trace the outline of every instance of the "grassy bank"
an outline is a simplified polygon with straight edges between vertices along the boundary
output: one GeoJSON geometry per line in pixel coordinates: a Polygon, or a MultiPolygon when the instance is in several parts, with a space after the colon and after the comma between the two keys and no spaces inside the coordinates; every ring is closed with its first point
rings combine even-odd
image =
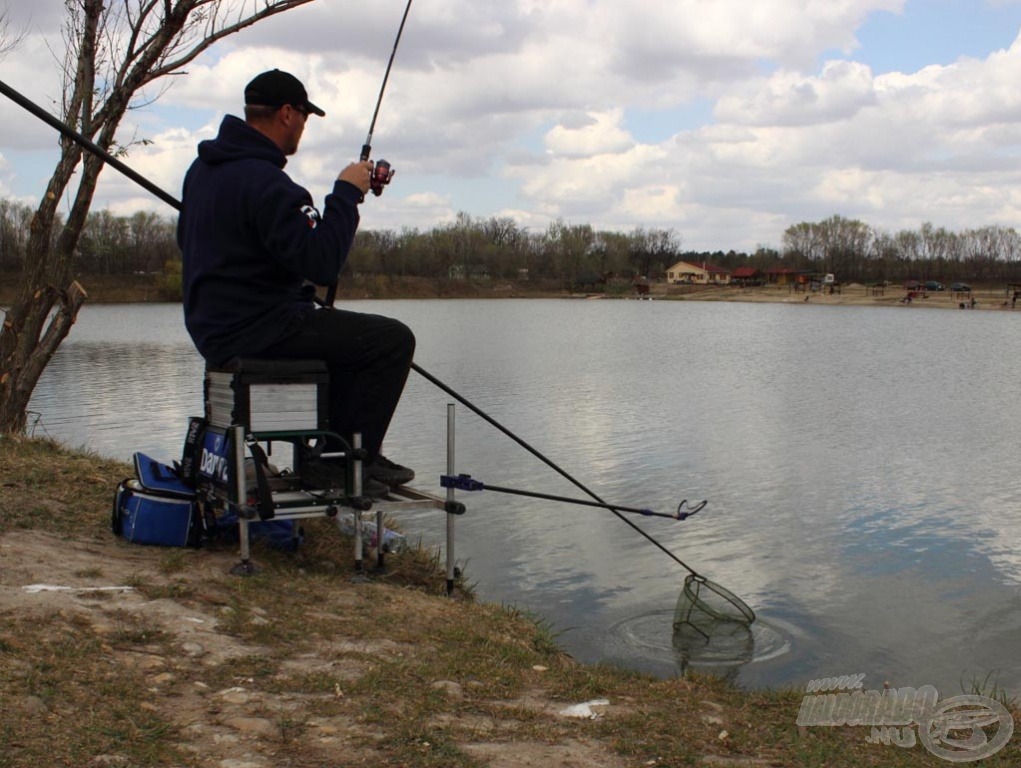
{"type": "MultiPolygon", "coordinates": [[[[742,692],[710,678],[659,680],[626,670],[579,664],[560,652],[549,629],[511,608],[480,603],[462,586],[452,600],[442,594],[443,578],[431,553],[418,551],[390,557],[391,571],[364,581],[351,580],[351,544],[329,520],[306,521],[306,544],[298,554],[256,551],[261,571],[248,579],[228,575],[237,554],[230,547],[178,550],[133,546],[114,539],[108,528],[111,494],[130,467],[37,440],[0,438],[0,767],[71,766],[325,766],[448,766],[517,768],[527,766],[914,766],[946,764],[923,749],[865,743],[869,728],[797,728],[802,691],[742,692]],[[608,700],[590,720],[563,715],[565,707],[598,699],[608,700]]],[[[983,765],[1017,766],[1021,752],[1013,743],[983,765]]]]}

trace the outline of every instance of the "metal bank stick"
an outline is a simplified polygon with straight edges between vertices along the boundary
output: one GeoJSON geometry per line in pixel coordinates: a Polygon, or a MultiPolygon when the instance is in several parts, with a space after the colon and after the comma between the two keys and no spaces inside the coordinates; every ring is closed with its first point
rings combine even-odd
{"type": "MultiPolygon", "coordinates": [[[[455,554],[454,549],[455,515],[449,511],[455,507],[455,488],[449,487],[447,491],[446,553],[446,563],[447,567],[446,580],[447,596],[453,594],[455,573],[455,554]]],[[[452,477],[455,473],[455,406],[452,402],[447,404],[447,471],[452,477]]]]}

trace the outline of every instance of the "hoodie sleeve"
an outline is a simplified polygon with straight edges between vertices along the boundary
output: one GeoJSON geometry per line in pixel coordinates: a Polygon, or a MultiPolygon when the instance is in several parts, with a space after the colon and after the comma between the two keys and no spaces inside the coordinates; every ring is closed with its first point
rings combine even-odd
{"type": "Polygon", "coordinates": [[[326,198],[323,214],[316,209],[309,193],[281,172],[260,193],[255,226],[268,253],[284,268],[318,285],[330,285],[335,282],[348,256],[360,219],[357,206],[361,199],[360,191],[348,182],[337,180],[331,193],[326,198]]]}

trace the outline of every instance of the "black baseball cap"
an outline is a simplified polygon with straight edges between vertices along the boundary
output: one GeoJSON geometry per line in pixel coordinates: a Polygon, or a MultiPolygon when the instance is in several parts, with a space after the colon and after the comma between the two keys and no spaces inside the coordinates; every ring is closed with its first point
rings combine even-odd
{"type": "Polygon", "coordinates": [[[244,93],[246,105],[260,105],[280,108],[286,104],[302,108],[309,113],[324,117],[326,112],[309,101],[306,89],[295,76],[277,69],[258,74],[246,87],[244,93]]]}

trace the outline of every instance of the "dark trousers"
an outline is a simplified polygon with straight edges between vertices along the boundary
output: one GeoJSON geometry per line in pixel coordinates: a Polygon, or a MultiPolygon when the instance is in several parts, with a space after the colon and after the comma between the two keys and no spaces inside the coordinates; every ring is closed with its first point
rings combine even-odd
{"type": "Polygon", "coordinates": [[[400,321],[382,316],[335,309],[308,310],[301,318],[292,334],[259,353],[258,357],[300,359],[317,359],[325,361],[330,374],[330,429],[349,441],[353,433],[360,432],[370,461],[377,456],[406,382],[415,350],[415,338],[411,330],[400,321]]]}

